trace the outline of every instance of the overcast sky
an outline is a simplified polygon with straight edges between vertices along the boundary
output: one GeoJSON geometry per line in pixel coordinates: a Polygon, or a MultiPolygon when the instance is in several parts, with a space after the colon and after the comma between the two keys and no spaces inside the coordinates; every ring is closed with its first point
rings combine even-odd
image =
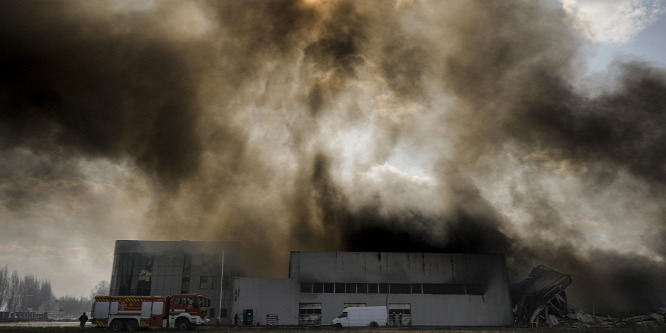
{"type": "MultiPolygon", "coordinates": [[[[233,5],[219,1],[111,1],[51,2],[40,9],[7,0],[0,36],[13,53],[3,59],[6,76],[1,87],[0,150],[0,265],[51,280],[56,295],[86,295],[99,280],[110,280],[114,243],[118,239],[165,240],[241,240],[256,258],[273,258],[255,269],[267,276],[286,274],[288,251],[364,249],[353,243],[366,234],[364,221],[382,221],[448,239],[443,245],[419,235],[435,249],[530,252],[535,258],[528,265],[546,263],[564,271],[577,268],[541,250],[536,243],[550,243],[582,262],[601,254],[663,265],[664,241],[648,237],[664,231],[664,183],[666,168],[662,157],[655,158],[653,141],[663,137],[663,124],[649,125],[650,113],[663,120],[664,109],[644,111],[648,116],[620,115],[606,129],[604,113],[615,114],[614,104],[634,103],[619,93],[633,90],[634,74],[661,80],[666,61],[666,2],[655,0],[580,0],[505,2],[497,13],[485,12],[486,2],[438,2],[401,0],[375,9],[357,2],[304,0],[289,4],[233,5]],[[483,220],[486,238],[475,239],[476,248],[453,246],[456,232],[467,219],[483,220]],[[567,102],[551,110],[564,118],[537,112],[564,98],[567,102]],[[475,57],[487,45],[504,51],[475,57]],[[551,84],[551,88],[522,94],[527,88],[551,84]],[[522,111],[520,106],[546,100],[544,105],[522,111]],[[557,69],[544,80],[539,66],[557,69]],[[494,26],[501,27],[484,39],[477,36],[494,26]],[[629,142],[619,153],[606,148],[629,142]],[[634,133],[648,133],[633,146],[634,133]],[[537,234],[535,225],[554,225],[537,234]],[[530,42],[512,44],[512,38],[522,38],[530,42]],[[579,131],[603,133],[597,137],[579,131]],[[476,66],[490,59],[497,62],[476,66]]],[[[529,259],[510,255],[509,264],[520,265],[529,259]]]]}

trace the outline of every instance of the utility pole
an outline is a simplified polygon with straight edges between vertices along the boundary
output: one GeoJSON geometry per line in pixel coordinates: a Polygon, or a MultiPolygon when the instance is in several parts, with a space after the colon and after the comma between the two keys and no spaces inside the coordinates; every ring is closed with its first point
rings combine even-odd
{"type": "Polygon", "coordinates": [[[218,321],[217,319],[218,325],[218,326],[221,325],[221,313],[222,309],[223,291],[224,270],[225,253],[222,251],[221,273],[220,280],[220,287],[219,304],[218,321]]]}

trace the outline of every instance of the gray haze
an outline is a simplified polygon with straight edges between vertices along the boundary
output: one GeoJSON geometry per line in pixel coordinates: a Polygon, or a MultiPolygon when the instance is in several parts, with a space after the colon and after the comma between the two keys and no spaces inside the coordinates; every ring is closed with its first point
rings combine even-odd
{"type": "MultiPolygon", "coordinates": [[[[114,239],[179,240],[240,240],[259,264],[247,269],[265,277],[286,274],[289,250],[445,251],[506,254],[511,268],[523,275],[538,263],[574,276],[569,295],[572,304],[607,312],[649,310],[666,302],[666,155],[664,151],[666,114],[666,70],[638,60],[615,62],[601,87],[583,83],[585,42],[563,10],[534,1],[123,1],[111,1],[0,1],[0,210],[4,259],[9,262],[32,250],[35,268],[44,261],[74,261],[79,269],[109,272],[114,239]]],[[[57,275],[57,270],[31,273],[57,275]]]]}

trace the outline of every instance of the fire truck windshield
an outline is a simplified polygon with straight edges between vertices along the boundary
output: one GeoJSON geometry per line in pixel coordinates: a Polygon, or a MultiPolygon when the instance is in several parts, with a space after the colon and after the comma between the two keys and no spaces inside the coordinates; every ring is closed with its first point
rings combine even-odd
{"type": "Polygon", "coordinates": [[[207,305],[206,298],[204,297],[199,297],[199,306],[202,307],[208,306],[207,305]]]}

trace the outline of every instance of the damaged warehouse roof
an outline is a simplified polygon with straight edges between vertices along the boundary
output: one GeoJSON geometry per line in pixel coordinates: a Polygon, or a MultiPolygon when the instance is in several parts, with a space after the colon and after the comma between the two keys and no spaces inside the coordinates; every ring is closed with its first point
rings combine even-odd
{"type": "Polygon", "coordinates": [[[516,324],[525,325],[533,323],[545,322],[548,326],[557,324],[556,316],[562,317],[568,314],[568,308],[565,290],[571,283],[572,279],[570,275],[560,273],[544,266],[538,266],[533,269],[527,278],[512,285],[512,296],[515,305],[514,310],[514,320],[516,324]]]}

